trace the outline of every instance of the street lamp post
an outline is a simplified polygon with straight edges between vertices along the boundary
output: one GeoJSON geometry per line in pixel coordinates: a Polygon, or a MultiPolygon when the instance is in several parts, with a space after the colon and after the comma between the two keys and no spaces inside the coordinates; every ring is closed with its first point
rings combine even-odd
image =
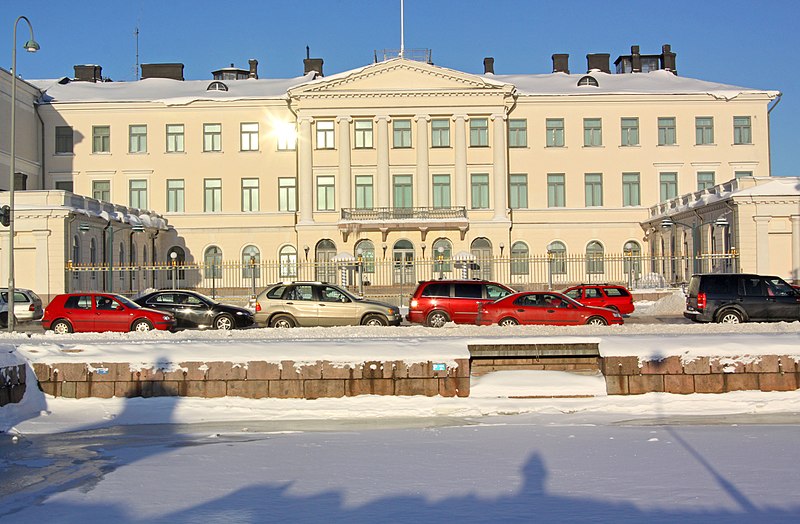
{"type": "Polygon", "coordinates": [[[440,245],[440,246],[437,247],[437,251],[438,255],[437,255],[439,267],[439,279],[442,280],[444,279],[444,270],[443,259],[444,247],[440,245]]]}
{"type": "Polygon", "coordinates": [[[35,40],[32,25],[26,16],[19,16],[14,23],[12,50],[11,93],[10,128],[10,151],[9,200],[9,252],[8,269],[9,273],[8,280],[8,331],[13,332],[15,328],[14,306],[15,302],[14,261],[14,218],[15,206],[14,201],[15,181],[15,128],[16,84],[17,71],[16,62],[17,28],[19,21],[23,20],[27,23],[30,33],[30,39],[22,46],[27,52],[35,52],[41,48],[35,40]]]}

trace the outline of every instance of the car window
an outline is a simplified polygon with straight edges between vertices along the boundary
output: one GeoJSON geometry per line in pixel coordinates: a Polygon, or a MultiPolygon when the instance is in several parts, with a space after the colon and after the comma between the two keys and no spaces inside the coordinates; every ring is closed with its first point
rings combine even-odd
{"type": "Polygon", "coordinates": [[[571,290],[570,290],[565,293],[564,294],[576,300],[581,298],[581,291],[583,291],[579,288],[571,290]]]}
{"type": "Polygon", "coordinates": [[[284,297],[287,300],[306,300],[310,301],[313,300],[313,294],[311,285],[296,285],[288,288],[286,293],[284,297]]]}
{"type": "Polygon", "coordinates": [[[773,296],[791,296],[795,295],[793,288],[783,280],[779,278],[765,278],[766,282],[768,286],[768,292],[771,291],[773,296]]]}
{"type": "Polygon", "coordinates": [[[482,285],[478,283],[454,283],[454,296],[458,298],[482,298],[482,285]]]}
{"type": "Polygon", "coordinates": [[[75,295],[67,298],[64,307],[66,309],[73,309],[92,310],[92,297],[89,295],[75,295]]]}
{"type": "Polygon", "coordinates": [[[287,286],[281,285],[282,286],[277,286],[269,291],[266,296],[271,299],[281,299],[285,291],[287,290],[287,286]]]}
{"type": "Polygon", "coordinates": [[[421,296],[430,297],[428,296],[444,297],[448,297],[450,294],[450,283],[430,283],[424,287],[421,293],[421,296]]]}
{"type": "Polygon", "coordinates": [[[744,296],[768,296],[768,290],[766,284],[762,278],[758,277],[747,277],[742,279],[743,283],[744,291],[744,296]]]}
{"type": "Polygon", "coordinates": [[[610,287],[604,287],[603,290],[608,297],[617,297],[628,296],[628,292],[622,288],[610,287]]]}
{"type": "Polygon", "coordinates": [[[602,298],[602,294],[598,288],[586,288],[585,291],[585,298],[602,298]]]}
{"type": "Polygon", "coordinates": [[[541,295],[542,301],[544,306],[552,308],[566,307],[566,302],[556,295],[549,294],[541,295]]]}
{"type": "Polygon", "coordinates": [[[174,294],[170,293],[165,293],[154,296],[148,303],[169,304],[177,303],[176,302],[174,294]]]}
{"type": "MultiPolygon", "coordinates": [[[[15,303],[18,304],[24,302],[26,303],[30,301],[27,296],[23,293],[15,291],[14,295],[15,299],[15,303]]],[[[2,293],[2,300],[6,302],[8,301],[8,291],[2,293]]]]}
{"type": "Polygon", "coordinates": [[[486,284],[486,297],[494,299],[501,298],[507,296],[512,293],[507,290],[497,285],[491,284],[486,284]]]}
{"type": "Polygon", "coordinates": [[[514,305],[532,307],[538,306],[542,305],[539,300],[540,295],[534,294],[529,295],[524,295],[519,297],[514,300],[514,305]]]}
{"type": "Polygon", "coordinates": [[[95,305],[96,309],[101,310],[109,310],[113,309],[116,305],[114,301],[110,297],[99,295],[95,297],[95,305]]]}
{"type": "Polygon", "coordinates": [[[345,294],[339,290],[333,287],[325,286],[321,288],[320,287],[319,292],[320,300],[327,302],[348,302],[349,300],[345,294]]]}
{"type": "Polygon", "coordinates": [[[700,287],[700,291],[714,295],[718,295],[733,296],[738,294],[737,285],[737,278],[735,277],[723,275],[709,275],[703,277],[700,287]]]}
{"type": "Polygon", "coordinates": [[[203,301],[197,297],[193,295],[183,295],[182,302],[188,305],[194,305],[192,306],[202,305],[203,301]]]}

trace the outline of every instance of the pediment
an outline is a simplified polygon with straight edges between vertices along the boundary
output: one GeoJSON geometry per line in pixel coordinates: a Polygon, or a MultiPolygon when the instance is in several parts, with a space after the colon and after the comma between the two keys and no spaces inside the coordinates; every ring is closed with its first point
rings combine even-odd
{"type": "Polygon", "coordinates": [[[325,96],[350,95],[359,93],[370,94],[410,92],[445,92],[486,91],[498,93],[513,91],[513,86],[502,82],[488,80],[482,77],[420,62],[397,58],[321,79],[290,90],[289,95],[299,97],[321,95],[325,96]]]}

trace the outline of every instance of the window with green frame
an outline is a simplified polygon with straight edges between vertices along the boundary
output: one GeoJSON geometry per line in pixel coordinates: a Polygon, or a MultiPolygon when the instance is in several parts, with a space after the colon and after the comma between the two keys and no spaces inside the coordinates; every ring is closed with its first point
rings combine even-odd
{"type": "Polygon", "coordinates": [[[713,117],[696,117],[696,145],[707,145],[714,144],[714,140],[713,117]]]}
{"type": "Polygon", "coordinates": [[[524,242],[519,241],[512,243],[511,252],[511,258],[510,271],[512,275],[528,275],[530,271],[529,264],[529,248],[524,242]]]}
{"type": "Polygon", "coordinates": [[[412,139],[411,120],[407,119],[395,119],[393,122],[393,148],[412,148],[412,139]]]}
{"type": "Polygon", "coordinates": [[[587,173],[585,176],[585,207],[598,207],[603,205],[603,197],[602,174],[598,173],[587,173]]]}
{"type": "Polygon", "coordinates": [[[522,148],[527,147],[527,119],[509,119],[508,123],[509,143],[509,148],[522,148]]]}
{"type": "Polygon", "coordinates": [[[445,148],[450,147],[450,119],[431,119],[431,147],[436,148],[445,148]]]}
{"type": "Polygon", "coordinates": [[[547,177],[548,203],[548,207],[565,207],[565,175],[561,173],[549,173],[547,177]]]}
{"type": "Polygon", "coordinates": [[[451,208],[451,194],[450,175],[446,174],[434,174],[432,177],[433,201],[433,208],[451,208]]]}
{"type": "Polygon", "coordinates": [[[622,173],[622,180],[623,204],[624,207],[635,206],[640,206],[640,173],[622,173]]]}
{"type": "Polygon", "coordinates": [[[671,199],[677,197],[677,173],[673,172],[668,172],[664,173],[660,173],[659,177],[660,185],[660,201],[663,202],[671,199]]]}
{"type": "Polygon", "coordinates": [[[472,209],[488,209],[489,205],[489,174],[471,174],[471,205],[472,209]]]}
{"type": "Polygon", "coordinates": [[[697,190],[700,191],[709,188],[713,187],[715,184],[715,173],[712,171],[706,171],[704,172],[697,172],[697,190]]]}
{"type": "Polygon", "coordinates": [[[373,190],[374,192],[373,183],[373,177],[370,175],[357,175],[355,178],[355,194],[356,200],[355,204],[357,209],[373,209],[373,190]]]}
{"type": "Polygon", "coordinates": [[[331,211],[335,209],[335,176],[317,176],[317,211],[331,211]]]}
{"type": "Polygon", "coordinates": [[[734,143],[735,145],[752,144],[751,118],[748,116],[739,116],[733,118],[734,143]]]}
{"type": "Polygon", "coordinates": [[[634,117],[628,117],[626,118],[621,118],[621,146],[639,146],[639,119],[634,117]]]}
{"type": "Polygon", "coordinates": [[[394,202],[394,208],[409,209],[413,207],[413,177],[410,175],[395,175],[393,180],[394,202]]]}
{"type": "Polygon", "coordinates": [[[602,147],[602,119],[598,118],[584,118],[584,147],[602,147]]]}
{"type": "Polygon", "coordinates": [[[676,121],[675,117],[658,117],[658,146],[671,145],[676,145],[676,121]]]}
{"type": "Polygon", "coordinates": [[[470,118],[470,147],[488,147],[489,143],[488,134],[488,118],[470,118]]]}
{"type": "Polygon", "coordinates": [[[559,118],[557,119],[546,119],[546,147],[564,147],[565,143],[564,134],[564,118],[559,118]]]}
{"type": "Polygon", "coordinates": [[[528,209],[528,179],[527,174],[511,174],[509,177],[509,207],[513,209],[528,209]]]}

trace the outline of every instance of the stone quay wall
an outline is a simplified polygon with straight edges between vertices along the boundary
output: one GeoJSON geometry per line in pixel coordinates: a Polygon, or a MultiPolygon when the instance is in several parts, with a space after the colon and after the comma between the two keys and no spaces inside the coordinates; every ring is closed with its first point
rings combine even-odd
{"type": "Polygon", "coordinates": [[[134,369],[127,363],[66,363],[52,364],[34,363],[33,367],[43,392],[56,397],[79,398],[143,397],[172,396],[215,398],[229,396],[249,398],[302,398],[306,399],[329,398],[363,395],[414,395],[454,397],[467,397],[470,389],[470,359],[459,359],[444,365],[431,362],[375,361],[344,365],[325,361],[309,363],[305,362],[283,361],[279,363],[256,361],[244,363],[222,362],[185,362],[166,368],[134,369]]]}
{"type": "Polygon", "coordinates": [[[20,403],[23,397],[26,389],[26,364],[20,364],[4,367],[0,367],[0,407],[13,403],[20,403]]]}

